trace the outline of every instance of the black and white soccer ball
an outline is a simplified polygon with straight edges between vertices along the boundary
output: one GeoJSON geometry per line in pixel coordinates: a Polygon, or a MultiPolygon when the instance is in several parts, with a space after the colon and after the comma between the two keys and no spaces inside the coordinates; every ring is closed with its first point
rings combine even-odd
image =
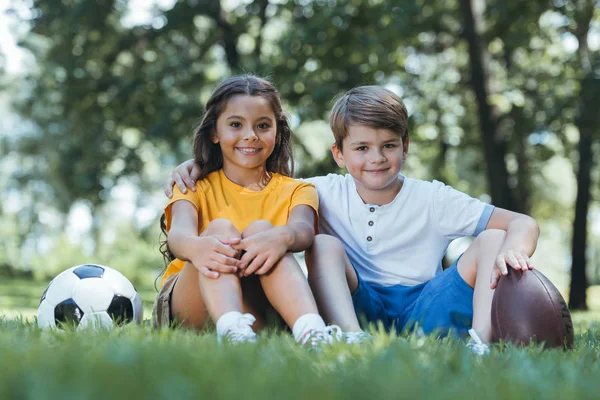
{"type": "Polygon", "coordinates": [[[59,327],[64,324],[75,325],[78,330],[90,327],[96,328],[101,327],[111,329],[116,325],[121,326],[132,322],[141,323],[143,311],[141,297],[129,280],[119,272],[109,267],[93,264],[86,264],[70,268],[62,272],[51,281],[41,297],[37,315],[38,326],[42,328],[59,327]]]}

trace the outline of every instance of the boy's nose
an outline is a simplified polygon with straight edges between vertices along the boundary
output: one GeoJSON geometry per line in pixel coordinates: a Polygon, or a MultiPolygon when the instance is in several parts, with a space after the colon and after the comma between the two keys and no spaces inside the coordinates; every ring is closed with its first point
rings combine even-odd
{"type": "Polygon", "coordinates": [[[376,151],[371,160],[372,163],[382,163],[386,161],[387,161],[387,159],[383,153],[384,152],[378,151],[376,151]]]}

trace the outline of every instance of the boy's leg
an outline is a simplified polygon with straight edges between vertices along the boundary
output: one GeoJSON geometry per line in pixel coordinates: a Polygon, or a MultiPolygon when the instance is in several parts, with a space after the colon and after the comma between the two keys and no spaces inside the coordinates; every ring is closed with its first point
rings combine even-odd
{"type": "MultiPolygon", "coordinates": [[[[302,270],[296,260],[291,253],[287,253],[267,274],[259,275],[260,282],[263,288],[265,294],[270,303],[290,327],[293,327],[298,318],[307,314],[319,314],[315,301],[302,270]]],[[[273,228],[273,225],[266,221],[259,220],[254,222],[247,227],[242,234],[243,238],[273,228]]]]}
{"type": "Polygon", "coordinates": [[[506,232],[502,230],[486,230],[481,232],[468,249],[467,249],[458,262],[457,267],[458,272],[465,282],[474,289],[473,302],[473,318],[472,327],[483,341],[487,343],[491,340],[492,331],[491,320],[491,315],[492,301],[494,292],[490,287],[490,280],[496,257],[498,254],[506,236],[506,232]]]}
{"type": "MultiPolygon", "coordinates": [[[[225,313],[235,311],[242,313],[249,312],[256,316],[251,306],[243,299],[240,281],[236,274],[221,274],[218,279],[212,279],[200,274],[191,263],[187,262],[180,273],[172,293],[171,304],[171,315],[185,326],[201,329],[210,317],[215,322],[225,313]]],[[[228,220],[218,219],[211,222],[202,235],[225,235],[229,237],[240,237],[240,234],[228,220]]],[[[261,326],[263,321],[256,321],[255,326],[261,326]]]]}
{"type": "Polygon", "coordinates": [[[315,236],[313,245],[305,252],[309,282],[321,314],[327,323],[339,325],[345,332],[356,332],[361,330],[352,301],[352,294],[358,289],[358,277],[348,258],[341,242],[337,239],[328,235],[320,234],[315,236]]]}

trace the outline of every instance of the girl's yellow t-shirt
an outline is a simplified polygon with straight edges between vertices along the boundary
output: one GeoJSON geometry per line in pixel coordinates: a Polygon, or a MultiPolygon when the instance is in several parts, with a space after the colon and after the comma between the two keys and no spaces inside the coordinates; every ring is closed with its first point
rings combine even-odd
{"type": "MultiPolygon", "coordinates": [[[[264,189],[259,191],[252,191],[234,183],[227,178],[222,169],[210,174],[202,180],[196,182],[196,192],[188,190],[184,195],[175,185],[172,197],[164,210],[166,221],[166,230],[170,230],[172,216],[171,205],[175,202],[181,200],[187,200],[195,206],[199,213],[198,234],[200,234],[211,221],[221,218],[227,219],[241,232],[251,223],[257,220],[267,220],[275,226],[281,226],[287,223],[290,211],[297,205],[308,205],[318,212],[318,196],[314,185],[293,179],[274,172],[270,181],[264,189]]],[[[183,260],[175,259],[169,265],[161,281],[161,287],[170,275],[177,273],[183,268],[184,264],[183,260]]]]}

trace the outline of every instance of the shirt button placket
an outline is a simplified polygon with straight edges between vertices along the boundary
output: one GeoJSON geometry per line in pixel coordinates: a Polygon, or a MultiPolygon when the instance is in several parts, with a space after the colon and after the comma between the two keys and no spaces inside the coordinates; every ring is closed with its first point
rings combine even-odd
{"type": "MultiPolygon", "coordinates": [[[[370,215],[367,225],[368,225],[367,232],[367,236],[366,238],[367,242],[367,246],[369,247],[373,244],[374,228],[373,228],[375,224],[375,215],[370,215]]],[[[371,206],[369,208],[369,212],[372,214],[376,211],[375,207],[371,206]]]]}

